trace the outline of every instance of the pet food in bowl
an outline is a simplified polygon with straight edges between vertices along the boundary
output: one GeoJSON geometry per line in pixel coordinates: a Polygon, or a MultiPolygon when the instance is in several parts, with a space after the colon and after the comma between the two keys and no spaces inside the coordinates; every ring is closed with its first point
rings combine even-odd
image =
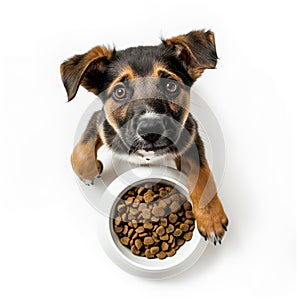
{"type": "Polygon", "coordinates": [[[156,183],[154,184],[149,182],[138,185],[129,189],[117,200],[114,213],[113,227],[122,245],[130,249],[133,254],[151,259],[155,258],[162,259],[174,256],[179,248],[192,239],[194,227],[194,218],[191,205],[184,195],[175,188],[169,185],[162,183],[156,183]]]}

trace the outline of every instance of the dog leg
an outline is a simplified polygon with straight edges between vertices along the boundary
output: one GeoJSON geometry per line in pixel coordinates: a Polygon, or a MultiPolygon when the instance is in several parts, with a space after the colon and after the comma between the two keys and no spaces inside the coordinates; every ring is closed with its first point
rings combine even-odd
{"type": "Polygon", "coordinates": [[[88,185],[93,184],[95,177],[99,176],[103,170],[103,166],[101,161],[97,160],[97,151],[103,144],[98,131],[99,125],[99,116],[100,112],[95,112],[90,120],[86,129],[82,135],[80,140],[75,147],[72,153],[71,158],[72,167],[74,171],[77,175],[84,183],[88,185]]]}
{"type": "Polygon", "coordinates": [[[217,242],[221,243],[222,238],[227,230],[228,220],[218,196],[215,184],[210,169],[204,156],[202,140],[201,142],[198,132],[195,141],[197,146],[198,154],[197,152],[198,157],[195,157],[195,151],[188,150],[181,156],[181,164],[182,170],[188,177],[188,187],[191,199],[193,203],[193,210],[199,232],[204,238],[209,240],[216,245],[217,242]]]}

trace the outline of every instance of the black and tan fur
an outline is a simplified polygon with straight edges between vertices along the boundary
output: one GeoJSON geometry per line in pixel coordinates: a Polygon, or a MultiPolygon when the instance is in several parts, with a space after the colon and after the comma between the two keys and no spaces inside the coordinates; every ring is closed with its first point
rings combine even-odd
{"type": "MultiPolygon", "coordinates": [[[[202,141],[197,130],[197,124],[189,111],[190,95],[190,87],[205,69],[214,69],[217,63],[214,35],[211,31],[193,31],[187,34],[164,40],[157,46],[134,47],[119,51],[101,46],[96,47],[82,55],[76,55],[61,65],[61,76],[70,101],[74,98],[80,85],[101,98],[103,102],[103,109],[93,115],[87,127],[80,140],[74,149],[71,158],[72,166],[76,174],[82,179],[92,179],[102,172],[104,166],[97,158],[97,150],[104,144],[111,148],[115,153],[133,155],[150,152],[157,156],[164,156],[175,161],[178,168],[188,175],[188,185],[198,229],[201,235],[215,243],[220,243],[228,225],[228,221],[218,196],[211,172],[206,160],[202,141]],[[143,118],[147,109],[160,116],[163,120],[159,126],[163,126],[163,130],[170,130],[172,137],[156,136],[152,139],[140,141],[134,139],[141,122],[149,122],[143,118]],[[176,94],[166,89],[167,85],[170,81],[176,84],[176,94]],[[115,96],[121,93],[127,95],[119,101],[115,96]]],[[[153,120],[149,120],[153,127],[157,126],[153,120]]]]}

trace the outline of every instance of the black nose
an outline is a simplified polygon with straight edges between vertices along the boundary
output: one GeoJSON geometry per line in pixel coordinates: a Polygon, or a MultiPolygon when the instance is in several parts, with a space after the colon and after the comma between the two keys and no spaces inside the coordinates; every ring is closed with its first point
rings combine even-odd
{"type": "Polygon", "coordinates": [[[153,143],[159,139],[163,133],[165,128],[164,127],[163,123],[159,120],[155,119],[156,120],[142,120],[139,124],[137,128],[137,132],[143,139],[152,143],[153,143]]]}

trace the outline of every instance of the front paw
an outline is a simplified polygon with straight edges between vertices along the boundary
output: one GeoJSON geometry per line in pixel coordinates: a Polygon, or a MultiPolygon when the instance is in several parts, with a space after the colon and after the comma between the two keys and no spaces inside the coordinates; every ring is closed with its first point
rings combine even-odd
{"type": "Polygon", "coordinates": [[[200,234],[207,240],[208,240],[215,245],[218,243],[221,244],[222,239],[224,235],[227,230],[228,223],[228,219],[224,211],[221,203],[217,196],[213,200],[203,208],[193,207],[195,217],[197,222],[197,226],[200,234]]]}
{"type": "Polygon", "coordinates": [[[86,185],[89,186],[94,185],[95,179],[100,178],[101,176],[101,174],[103,170],[103,165],[101,161],[99,160],[96,161],[97,167],[97,169],[98,171],[93,178],[85,178],[81,176],[78,176],[81,181],[86,185]]]}

